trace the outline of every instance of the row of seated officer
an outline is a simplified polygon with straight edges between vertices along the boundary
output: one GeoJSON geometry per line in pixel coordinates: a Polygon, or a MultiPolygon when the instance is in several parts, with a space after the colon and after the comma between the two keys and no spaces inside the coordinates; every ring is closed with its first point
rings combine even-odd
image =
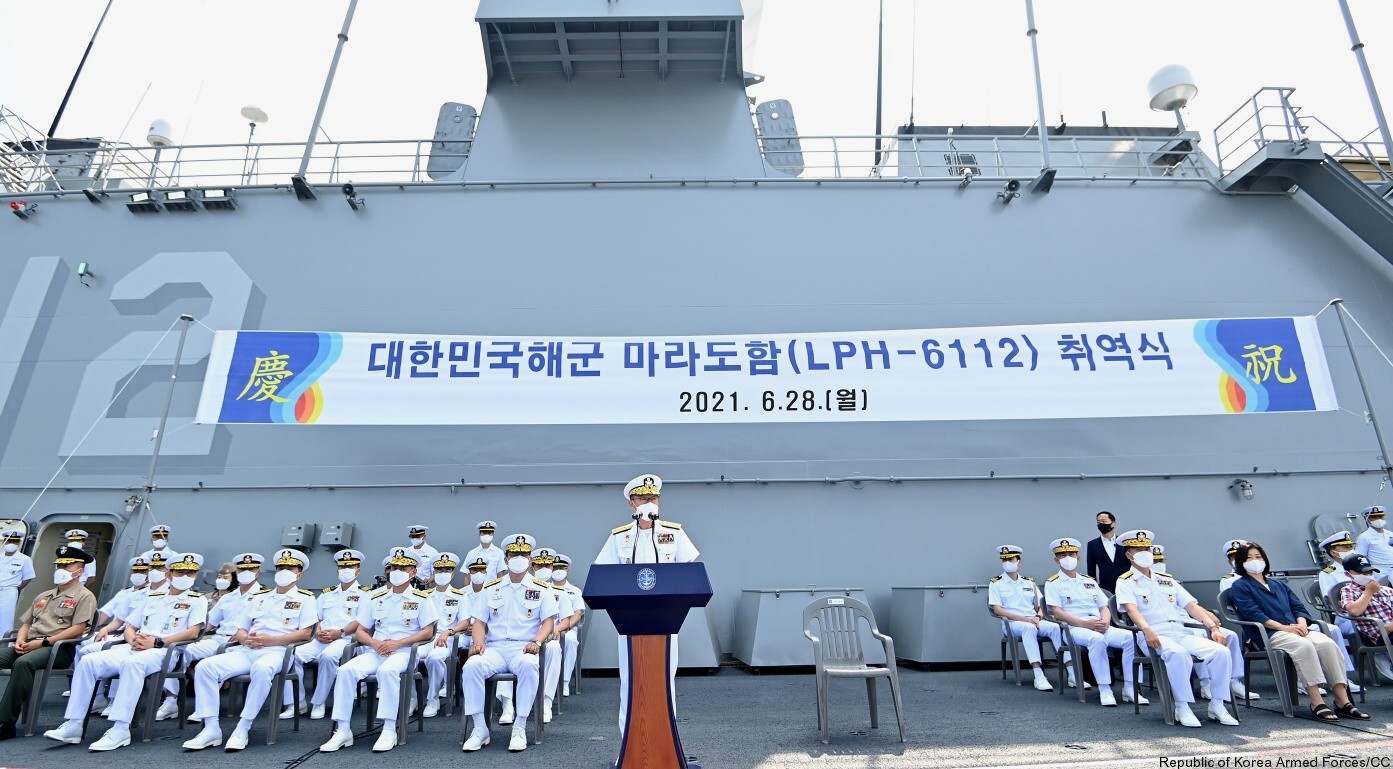
{"type": "MultiPolygon", "coordinates": [[[[275,552],[275,588],[262,587],[258,580],[264,558],[257,553],[243,553],[234,559],[239,587],[226,592],[210,610],[207,598],[191,588],[204,559],[197,553],[182,553],[170,564],[158,553],[148,562],[133,558],[132,573],[146,573],[145,587],[132,587],[123,607],[111,607],[125,644],[88,643],[77,663],[64,722],[44,736],[70,745],[83,741],[83,724],[100,682],[115,678],[115,696],[106,714],[114,723],[89,749],[111,751],[131,743],[130,724],[147,675],[160,671],[166,654],[177,653],[194,666],[194,711],[189,720],[203,723],[201,732],[182,746],[192,751],[224,744],[219,717],[221,684],[240,675],[250,679],[239,720],[223,747],[230,752],[247,748],[250,728],[281,671],[313,661],[319,665],[315,693],[306,706],[322,718],[332,689],[334,734],[320,749],[329,752],[353,745],[349,723],[360,680],[376,674],[383,729],[373,750],[388,751],[397,744],[399,682],[411,659],[419,658],[429,680],[423,717],[438,713],[450,652],[468,650],[461,681],[466,713],[475,716],[474,750],[488,742],[486,729],[481,736],[483,683],[492,674],[506,671],[518,675],[517,709],[510,750],[526,749],[526,720],[542,674],[548,683],[546,706],[559,681],[562,638],[571,649],[583,606],[578,589],[566,582],[569,558],[535,547],[530,535],[515,535],[507,545],[508,576],[494,580],[494,564],[480,557],[468,565],[472,581],[466,590],[449,587],[460,559],[450,552],[432,554],[433,590],[412,589],[420,562],[412,547],[394,547],[383,561],[389,585],[373,592],[357,584],[364,554],[352,549],[336,553],[340,584],[317,595],[298,587],[309,558],[295,549],[275,552]],[[517,654],[497,666],[498,650],[517,640],[513,617],[523,617],[531,627],[517,654]],[[539,643],[548,645],[546,671],[538,670],[539,643]]],[[[177,717],[175,681],[167,681],[167,697],[157,713],[160,720],[177,717]]],[[[289,702],[301,676],[281,694],[289,702]]],[[[511,698],[511,690],[499,685],[499,699],[511,698]]],[[[501,723],[507,723],[512,709],[506,701],[501,723]]],[[[280,717],[297,716],[293,704],[280,717]]]]}

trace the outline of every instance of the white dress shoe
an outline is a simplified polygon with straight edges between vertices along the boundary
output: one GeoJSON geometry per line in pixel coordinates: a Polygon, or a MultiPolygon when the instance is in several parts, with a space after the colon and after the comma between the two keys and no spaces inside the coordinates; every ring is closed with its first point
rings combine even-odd
{"type": "Polygon", "coordinates": [[[1358,693],[1362,691],[1362,688],[1358,684],[1351,680],[1347,681],[1347,685],[1349,693],[1358,693]]]}
{"type": "Polygon", "coordinates": [[[200,750],[221,745],[223,741],[223,736],[220,728],[216,726],[205,726],[195,737],[183,743],[182,747],[187,750],[200,750]]]}
{"type": "Polygon", "coordinates": [[[336,729],[333,733],[328,741],[319,747],[319,752],[334,752],[342,748],[351,747],[353,744],[353,735],[351,731],[348,731],[336,729]]]}
{"type": "MultiPolygon", "coordinates": [[[[292,703],[284,709],[279,715],[279,720],[292,720],[295,716],[295,707],[292,703]]],[[[299,711],[299,715],[306,715],[309,711],[309,705],[306,703],[301,703],[299,711]]]]}
{"type": "Polygon", "coordinates": [[[54,729],[46,731],[43,735],[45,738],[68,744],[79,744],[83,736],[83,730],[80,722],[66,721],[61,725],[54,729]]]}
{"type": "Polygon", "coordinates": [[[562,685],[562,696],[567,697],[571,696],[571,692],[569,682],[564,682],[562,685]]]}
{"type": "Polygon", "coordinates": [[[489,744],[490,740],[489,732],[476,729],[469,737],[464,744],[462,748],[463,752],[474,752],[489,744]]]}
{"type": "Polygon", "coordinates": [[[544,698],[543,705],[542,716],[543,724],[552,722],[553,712],[552,698],[544,698]]]}
{"type": "Polygon", "coordinates": [[[113,726],[98,740],[89,746],[89,750],[97,752],[110,751],[129,745],[131,741],[131,735],[129,729],[125,727],[113,726]]]}
{"type": "Polygon", "coordinates": [[[1199,728],[1201,724],[1188,705],[1182,703],[1176,705],[1174,715],[1177,722],[1186,727],[1199,728]]]}
{"type": "Polygon", "coordinates": [[[1034,688],[1041,691],[1051,691],[1054,689],[1045,676],[1041,675],[1036,675],[1034,678],[1034,688]]]}
{"type": "Polygon", "coordinates": [[[512,733],[508,748],[509,752],[521,752],[526,750],[528,741],[525,728],[523,729],[514,729],[512,733]]]}
{"type": "Polygon", "coordinates": [[[1201,680],[1200,685],[1200,698],[1206,700],[1211,700],[1212,698],[1211,689],[1208,680],[1201,680]]]}
{"type": "Polygon", "coordinates": [[[1232,726],[1236,726],[1240,724],[1228,711],[1224,704],[1216,701],[1211,703],[1208,711],[1208,715],[1210,719],[1223,725],[1232,726]]]}
{"type": "Polygon", "coordinates": [[[1149,705],[1149,701],[1143,696],[1136,692],[1134,687],[1124,687],[1122,694],[1122,700],[1127,703],[1131,703],[1135,700],[1139,705],[1144,706],[1149,705]]]}
{"type": "Polygon", "coordinates": [[[426,705],[421,715],[426,718],[430,718],[434,717],[439,713],[440,707],[440,702],[438,698],[431,698],[426,705]]]}
{"type": "Polygon", "coordinates": [[[375,752],[380,753],[389,751],[397,745],[397,734],[395,729],[387,730],[384,729],[374,744],[372,750],[375,752]]]}
{"type": "Polygon", "coordinates": [[[177,718],[178,714],[178,703],[165,701],[158,709],[155,717],[157,721],[163,721],[177,718]]]}
{"type": "Polygon", "coordinates": [[[62,692],[61,696],[65,698],[70,697],[71,692],[69,691],[71,690],[64,690],[66,691],[62,692]]]}
{"type": "Polygon", "coordinates": [[[311,710],[310,717],[313,720],[321,720],[325,718],[327,709],[326,704],[320,704],[312,706],[311,710]]]}
{"type": "Polygon", "coordinates": [[[1099,692],[1101,704],[1106,707],[1115,707],[1117,704],[1114,694],[1110,687],[1102,687],[1099,692]]]}
{"type": "Polygon", "coordinates": [[[498,720],[499,725],[509,725],[515,722],[515,713],[511,698],[504,701],[504,705],[498,720]]]}
{"type": "Polygon", "coordinates": [[[230,752],[243,750],[248,746],[249,740],[249,735],[246,729],[236,728],[228,738],[224,747],[225,751],[230,752]]]}
{"type": "MultiPolygon", "coordinates": [[[[1233,680],[1230,685],[1230,690],[1233,696],[1238,699],[1244,698],[1245,694],[1245,686],[1241,681],[1233,680]]],[[[1257,700],[1261,699],[1260,695],[1255,692],[1248,693],[1248,698],[1252,700],[1257,700]]]]}
{"type": "Polygon", "coordinates": [[[190,723],[201,723],[202,719],[195,714],[191,713],[187,716],[186,721],[190,723]]]}

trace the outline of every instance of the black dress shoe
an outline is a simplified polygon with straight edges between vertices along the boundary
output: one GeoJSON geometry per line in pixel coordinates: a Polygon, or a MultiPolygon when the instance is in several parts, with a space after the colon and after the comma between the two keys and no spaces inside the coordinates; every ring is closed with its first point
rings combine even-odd
{"type": "Polygon", "coordinates": [[[0,722],[0,741],[16,738],[17,735],[15,722],[0,722]]]}

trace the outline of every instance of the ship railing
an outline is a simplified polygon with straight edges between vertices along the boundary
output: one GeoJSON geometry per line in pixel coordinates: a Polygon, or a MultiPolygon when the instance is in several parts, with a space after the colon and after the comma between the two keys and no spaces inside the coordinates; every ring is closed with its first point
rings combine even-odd
{"type": "Polygon", "coordinates": [[[1318,117],[1308,115],[1303,118],[1308,127],[1307,136],[1314,142],[1321,144],[1324,152],[1353,172],[1362,180],[1374,186],[1393,182],[1393,168],[1390,164],[1388,148],[1380,141],[1369,141],[1378,130],[1377,126],[1358,139],[1348,140],[1318,117]]]}
{"type": "MultiPolygon", "coordinates": [[[[285,184],[299,171],[305,144],[299,143],[220,144],[149,147],[94,141],[89,147],[52,149],[33,144],[0,150],[0,168],[9,169],[3,179],[6,191],[13,193],[86,189],[148,189],[178,187],[229,187],[285,184]]],[[[427,170],[433,142],[429,139],[317,142],[305,176],[311,184],[335,184],[350,181],[369,183],[412,183],[433,181],[427,170]]],[[[460,165],[466,162],[473,141],[464,141],[453,147],[460,165]]]]}
{"type": "MultiPolygon", "coordinates": [[[[944,133],[847,136],[815,135],[761,138],[761,152],[772,168],[806,179],[841,179],[875,177],[961,179],[967,178],[1028,179],[1038,175],[1043,165],[1038,135],[956,135],[944,133]]],[[[1208,180],[1214,178],[1212,163],[1198,150],[1198,135],[1185,133],[1169,136],[1048,136],[1056,180],[1123,180],[1181,178],[1208,180]]]]}
{"type": "Polygon", "coordinates": [[[1259,89],[1214,129],[1214,144],[1220,173],[1224,174],[1241,166],[1268,145],[1277,142],[1285,142],[1298,148],[1317,143],[1323,152],[1355,171],[1365,181],[1375,184],[1383,184],[1393,180],[1389,162],[1389,149],[1380,142],[1368,141],[1374,130],[1355,140],[1347,140],[1317,116],[1301,114],[1301,108],[1292,103],[1291,97],[1295,89],[1290,87],[1265,87],[1259,89]]]}

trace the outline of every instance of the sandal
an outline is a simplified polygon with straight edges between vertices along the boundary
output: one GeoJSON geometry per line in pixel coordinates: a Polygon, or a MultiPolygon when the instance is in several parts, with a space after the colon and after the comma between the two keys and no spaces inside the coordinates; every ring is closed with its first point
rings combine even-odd
{"type": "Polygon", "coordinates": [[[1337,722],[1340,720],[1338,715],[1325,702],[1311,707],[1311,715],[1317,720],[1328,722],[1337,722]]]}
{"type": "Polygon", "coordinates": [[[1336,712],[1340,715],[1358,720],[1367,721],[1371,719],[1370,715],[1361,711],[1354,705],[1353,701],[1349,701],[1344,704],[1337,707],[1336,712]]]}

